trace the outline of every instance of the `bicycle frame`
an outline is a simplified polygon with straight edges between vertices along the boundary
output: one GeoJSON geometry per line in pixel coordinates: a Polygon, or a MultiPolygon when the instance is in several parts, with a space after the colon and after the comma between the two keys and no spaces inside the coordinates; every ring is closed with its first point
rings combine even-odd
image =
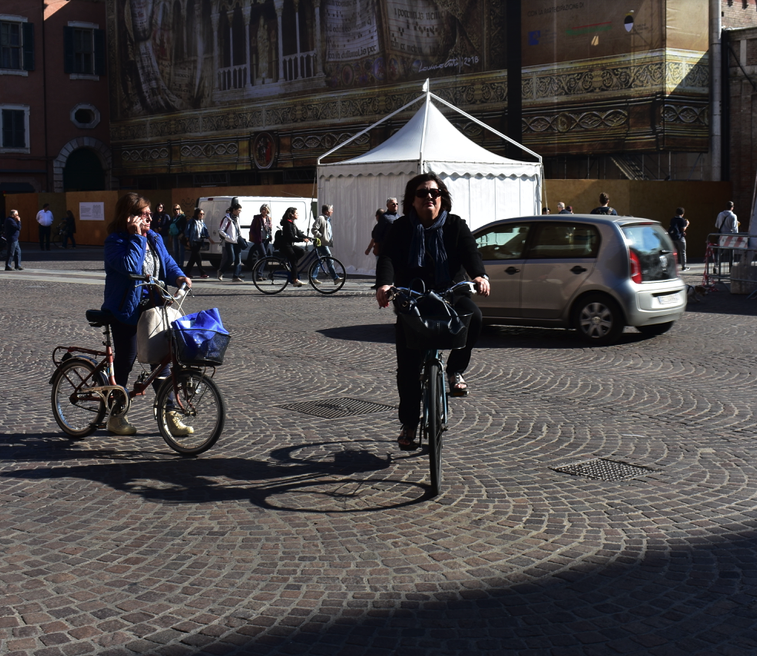
{"type": "MultiPolygon", "coordinates": [[[[53,350],[52,358],[57,370],[62,363],[71,358],[84,356],[95,365],[95,369],[77,387],[77,395],[85,392],[99,395],[108,407],[107,398],[114,393],[122,395],[123,412],[128,411],[132,399],[138,396],[144,396],[147,390],[169,364],[172,383],[175,389],[177,372],[184,370],[184,366],[176,359],[172,339],[168,344],[168,354],[156,365],[148,375],[146,371],[141,372],[130,390],[117,384],[115,380],[114,359],[110,323],[99,324],[90,322],[93,327],[101,325],[103,329],[105,351],[76,346],[69,347],[59,346],[53,350]],[[97,382],[98,375],[105,375],[109,385],[88,385],[86,381],[97,382]],[[94,358],[102,358],[98,362],[94,358]]],[[[161,291],[164,303],[175,300],[172,296],[161,291]]],[[[184,411],[180,395],[176,395],[176,403],[184,411]]],[[[156,286],[155,282],[151,280],[141,284],[156,286]]]]}

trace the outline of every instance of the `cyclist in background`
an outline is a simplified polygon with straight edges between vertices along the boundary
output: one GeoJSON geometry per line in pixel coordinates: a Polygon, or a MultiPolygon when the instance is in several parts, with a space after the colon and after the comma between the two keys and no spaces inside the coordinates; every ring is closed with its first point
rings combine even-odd
{"type": "Polygon", "coordinates": [[[282,254],[286,257],[290,264],[291,268],[291,276],[290,283],[296,287],[300,287],[304,284],[298,279],[298,273],[297,262],[304,255],[305,251],[301,248],[294,245],[297,242],[308,242],[309,240],[305,234],[297,228],[295,222],[298,218],[298,212],[296,208],[290,207],[286,211],[281,220],[283,244],[281,248],[282,254]]]}
{"type": "MultiPolygon", "coordinates": [[[[383,243],[377,264],[376,285],[376,297],[380,307],[388,306],[388,293],[392,285],[411,287],[414,279],[420,278],[428,289],[443,291],[455,283],[464,280],[467,274],[476,284],[478,293],[488,296],[490,289],[483,262],[469,228],[463,219],[451,213],[451,195],[441,179],[433,173],[426,173],[415,177],[408,182],[403,201],[403,216],[393,222],[383,243]]],[[[421,393],[419,373],[423,358],[423,351],[408,349],[400,323],[396,327],[397,382],[400,399],[399,416],[402,428],[397,442],[402,450],[417,449],[416,431],[419,420],[421,393]]],[[[462,376],[470,361],[472,351],[481,332],[482,320],[481,312],[468,294],[459,294],[452,303],[459,314],[473,314],[465,348],[451,351],[447,365],[447,374],[451,396],[468,396],[468,387],[462,376]]]]}

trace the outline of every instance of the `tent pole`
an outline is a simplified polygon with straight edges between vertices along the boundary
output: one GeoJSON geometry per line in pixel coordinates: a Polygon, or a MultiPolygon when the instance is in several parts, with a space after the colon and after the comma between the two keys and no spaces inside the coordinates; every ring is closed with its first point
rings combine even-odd
{"type": "Polygon", "coordinates": [[[423,88],[426,98],[423,127],[421,137],[421,142],[419,156],[419,164],[421,174],[424,170],[424,153],[426,132],[427,128],[430,99],[430,80],[426,79],[423,88]]]}
{"type": "Polygon", "coordinates": [[[406,104],[360,132],[355,135],[346,141],[338,145],[323,155],[318,158],[316,164],[320,165],[321,161],[333,153],[337,150],[350,143],[359,137],[368,132],[377,126],[416,103],[427,94],[424,94],[406,104]]]}

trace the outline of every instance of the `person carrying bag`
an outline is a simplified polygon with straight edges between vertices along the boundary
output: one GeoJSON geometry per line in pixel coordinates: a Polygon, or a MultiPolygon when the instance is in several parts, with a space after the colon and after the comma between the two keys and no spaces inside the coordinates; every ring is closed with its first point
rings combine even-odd
{"type": "Polygon", "coordinates": [[[238,197],[234,197],[230,207],[220,225],[219,230],[219,235],[224,239],[224,255],[218,270],[217,279],[222,281],[224,272],[230,263],[233,267],[233,282],[244,282],[241,276],[241,254],[243,249],[239,242],[241,235],[239,223],[239,216],[243,207],[239,202],[238,197]]]}

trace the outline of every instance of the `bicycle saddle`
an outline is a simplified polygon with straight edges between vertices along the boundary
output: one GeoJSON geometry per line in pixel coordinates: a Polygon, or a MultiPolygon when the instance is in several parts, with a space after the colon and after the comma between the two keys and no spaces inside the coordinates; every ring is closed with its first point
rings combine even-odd
{"type": "Polygon", "coordinates": [[[86,318],[92,327],[99,327],[110,324],[113,315],[108,311],[98,310],[91,310],[86,310],[86,318]]]}

